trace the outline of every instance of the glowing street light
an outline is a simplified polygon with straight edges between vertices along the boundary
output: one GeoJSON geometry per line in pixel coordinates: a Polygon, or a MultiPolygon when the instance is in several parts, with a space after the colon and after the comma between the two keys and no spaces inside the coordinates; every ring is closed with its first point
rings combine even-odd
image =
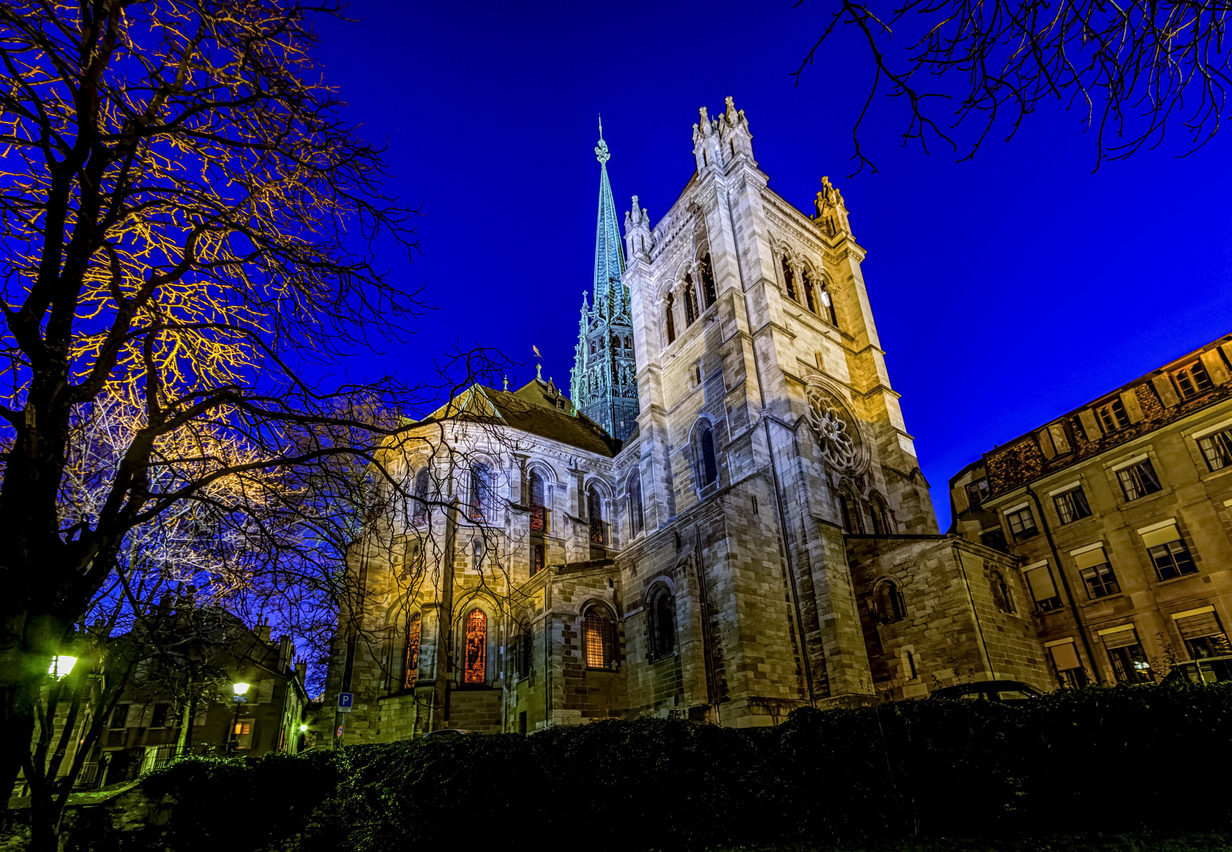
{"type": "Polygon", "coordinates": [[[238,749],[238,738],[240,733],[239,726],[240,708],[246,700],[246,695],[250,687],[249,682],[234,682],[232,686],[235,710],[229,738],[229,753],[234,754],[238,749]]]}
{"type": "Polygon", "coordinates": [[[49,675],[59,680],[70,674],[78,658],[74,656],[66,655],[57,655],[52,658],[48,672],[49,675]]]}

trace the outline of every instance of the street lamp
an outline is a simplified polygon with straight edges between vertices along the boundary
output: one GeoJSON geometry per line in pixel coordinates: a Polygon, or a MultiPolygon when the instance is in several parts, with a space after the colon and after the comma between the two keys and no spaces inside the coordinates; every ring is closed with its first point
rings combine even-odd
{"type": "Polygon", "coordinates": [[[230,748],[229,750],[232,755],[238,750],[239,720],[240,709],[246,700],[246,695],[251,685],[246,682],[235,682],[232,686],[235,710],[231,729],[230,748]]]}
{"type": "Polygon", "coordinates": [[[70,674],[78,658],[74,656],[66,655],[59,655],[52,657],[50,666],[47,673],[58,681],[70,674]]]}

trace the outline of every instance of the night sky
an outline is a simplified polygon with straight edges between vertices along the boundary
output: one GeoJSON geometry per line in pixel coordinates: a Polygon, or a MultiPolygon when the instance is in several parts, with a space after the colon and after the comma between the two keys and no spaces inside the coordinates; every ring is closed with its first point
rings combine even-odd
{"type": "Polygon", "coordinates": [[[1231,130],[1186,159],[1180,133],[1127,161],[1106,163],[1093,173],[1096,147],[1079,114],[1053,106],[1032,116],[1010,143],[994,132],[971,162],[937,145],[929,155],[901,143],[902,117],[893,103],[879,102],[862,137],[879,170],[853,176],[851,130],[871,73],[853,33],[842,33],[796,87],[790,74],[815,40],[818,11],[783,0],[767,3],[502,3],[408,3],[367,0],[351,5],[352,24],[321,19],[321,61],[366,137],[387,146],[395,193],[421,211],[421,252],[410,265],[392,253],[387,264],[436,306],[409,341],[340,364],[348,376],[369,378],[392,371],[413,383],[445,349],[490,345],[523,363],[509,375],[516,387],[533,377],[532,344],[544,354],[544,373],[567,390],[582,294],[591,284],[599,170],[593,154],[599,112],[612,156],[609,171],[621,220],[635,193],[657,223],[693,174],[691,129],[701,105],[717,116],[727,94],[748,114],[757,159],[773,190],[807,213],[824,174],[845,194],[856,238],[869,252],[863,268],[890,373],[944,529],[948,526],[947,478],[992,448],[1232,329],[1231,130]]]}

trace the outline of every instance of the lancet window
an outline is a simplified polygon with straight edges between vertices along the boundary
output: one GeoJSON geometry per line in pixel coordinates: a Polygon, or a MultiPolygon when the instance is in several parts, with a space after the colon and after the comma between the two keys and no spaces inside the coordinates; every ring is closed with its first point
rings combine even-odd
{"type": "Polygon", "coordinates": [[[905,602],[901,591],[895,582],[887,579],[878,583],[874,590],[873,599],[874,609],[879,623],[886,624],[902,621],[906,616],[905,602]]]}
{"type": "Polygon", "coordinates": [[[492,494],[493,490],[491,469],[487,464],[478,463],[472,466],[470,476],[469,498],[470,502],[468,509],[470,520],[475,521],[482,521],[492,516],[492,494]]]}
{"type": "Polygon", "coordinates": [[[685,316],[685,323],[686,327],[690,325],[697,319],[698,313],[698,309],[696,292],[693,280],[691,274],[686,274],[682,288],[685,316]]]}
{"type": "Polygon", "coordinates": [[[664,585],[658,585],[652,593],[648,609],[649,617],[649,653],[652,660],[671,654],[675,650],[676,635],[675,602],[670,590],[664,585]]]}
{"type": "Polygon", "coordinates": [[[630,514],[631,533],[635,536],[640,534],[644,527],[642,492],[639,472],[635,470],[629,479],[627,488],[630,514]]]}
{"type": "Polygon", "coordinates": [[[614,634],[612,617],[605,608],[595,605],[586,610],[583,617],[583,631],[584,649],[587,667],[591,669],[605,669],[614,668],[615,663],[614,634]]]}
{"type": "Polygon", "coordinates": [[[794,301],[798,301],[795,278],[790,264],[788,258],[784,255],[781,262],[784,278],[785,290],[788,297],[794,301]]]}
{"type": "Polygon", "coordinates": [[[674,318],[674,294],[670,292],[666,295],[665,304],[665,326],[667,341],[669,344],[675,340],[676,332],[674,318]]]}
{"type": "Polygon", "coordinates": [[[718,475],[717,461],[713,436],[713,431],[708,421],[702,420],[697,427],[696,442],[698,473],[698,480],[701,487],[706,487],[716,482],[718,475]]]}
{"type": "Polygon", "coordinates": [[[710,254],[708,253],[701,258],[698,269],[702,287],[702,295],[704,308],[708,308],[714,304],[716,300],[716,285],[711,265],[710,254]]]}
{"type": "Polygon", "coordinates": [[[427,500],[430,486],[429,469],[425,467],[418,471],[415,477],[413,489],[413,507],[412,524],[421,525],[427,522],[428,516],[428,505],[427,500]]]}
{"type": "Polygon", "coordinates": [[[471,610],[466,616],[464,622],[465,645],[464,652],[464,682],[468,684],[481,684],[487,681],[487,615],[481,610],[477,608],[471,610]]]}
{"type": "Polygon", "coordinates": [[[806,306],[809,311],[815,313],[817,312],[814,295],[814,285],[813,278],[806,266],[801,273],[802,287],[806,302],[806,306]]]}
{"type": "Polygon", "coordinates": [[[413,689],[416,685],[419,667],[422,621],[420,614],[416,613],[411,618],[408,624],[404,653],[403,682],[403,689],[413,689]]]}

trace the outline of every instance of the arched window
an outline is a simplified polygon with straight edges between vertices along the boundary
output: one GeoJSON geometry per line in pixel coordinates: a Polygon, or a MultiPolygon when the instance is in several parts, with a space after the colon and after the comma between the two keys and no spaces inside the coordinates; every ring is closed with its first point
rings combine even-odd
{"type": "Polygon", "coordinates": [[[464,682],[470,684],[481,684],[487,681],[486,661],[487,647],[487,615],[477,608],[471,610],[466,616],[464,622],[465,639],[464,660],[464,682]]]}
{"type": "Polygon", "coordinates": [[[860,512],[858,503],[845,492],[840,492],[839,497],[843,528],[846,533],[854,535],[864,534],[863,519],[860,512]]]}
{"type": "Polygon", "coordinates": [[[893,532],[887,508],[883,499],[877,494],[872,494],[869,503],[869,508],[874,534],[879,535],[889,535],[893,532]]]}
{"type": "Polygon", "coordinates": [[[471,467],[468,510],[471,521],[482,521],[486,518],[490,519],[493,512],[492,499],[492,475],[490,467],[484,463],[477,463],[471,467]]]}
{"type": "Polygon", "coordinates": [[[587,669],[609,669],[614,668],[616,663],[613,623],[611,616],[605,608],[596,605],[588,608],[583,615],[583,640],[587,669]]]}
{"type": "Polygon", "coordinates": [[[878,623],[887,624],[903,620],[906,615],[905,601],[897,584],[891,580],[883,580],[875,586],[873,598],[875,611],[878,623]]]}
{"type": "Polygon", "coordinates": [[[817,313],[814,297],[814,283],[807,267],[802,270],[802,286],[806,302],[807,309],[811,312],[817,313]]]}
{"type": "Polygon", "coordinates": [[[990,582],[992,589],[993,600],[997,607],[1004,612],[1011,614],[1016,612],[1012,594],[1007,582],[1002,574],[997,570],[990,573],[990,582]]]}
{"type": "Polygon", "coordinates": [[[511,650],[514,673],[520,677],[528,677],[533,669],[533,635],[528,618],[524,616],[517,626],[517,636],[511,650]]]}
{"type": "Polygon", "coordinates": [[[478,537],[472,540],[472,566],[475,571],[481,571],[485,552],[485,545],[482,538],[478,537]]]}
{"type": "Polygon", "coordinates": [[[674,318],[674,294],[670,292],[666,295],[665,304],[665,324],[667,341],[669,344],[674,341],[676,334],[674,318]]]}
{"type": "Polygon", "coordinates": [[[406,566],[408,573],[412,573],[423,566],[423,550],[421,542],[417,541],[411,541],[407,544],[406,557],[406,566]]]}
{"type": "Polygon", "coordinates": [[[676,638],[675,605],[673,596],[666,586],[660,585],[652,592],[648,609],[649,619],[649,655],[652,660],[674,653],[676,638]]]}
{"type": "Polygon", "coordinates": [[[427,522],[428,516],[428,507],[427,500],[430,486],[429,469],[425,467],[418,471],[415,477],[413,491],[414,498],[412,523],[416,525],[421,525],[427,522]]]}
{"type": "Polygon", "coordinates": [[[783,256],[781,264],[784,277],[785,290],[788,297],[794,301],[798,301],[796,290],[794,275],[786,256],[783,256]]]}
{"type": "Polygon", "coordinates": [[[711,265],[710,254],[706,253],[702,258],[699,264],[699,275],[701,280],[703,301],[704,307],[708,308],[714,304],[716,300],[716,286],[711,265]]]}
{"type": "Polygon", "coordinates": [[[587,490],[586,494],[587,516],[589,524],[590,538],[590,544],[602,546],[607,544],[606,525],[602,515],[602,505],[599,493],[595,486],[591,485],[587,490]]]}
{"type": "Polygon", "coordinates": [[[831,324],[837,326],[837,320],[832,298],[824,279],[819,286],[819,301],[821,309],[820,314],[831,324]]]}
{"type": "Polygon", "coordinates": [[[549,522],[547,507],[548,497],[548,487],[544,478],[537,470],[533,469],[529,473],[530,532],[535,535],[547,534],[549,522]]]}
{"type": "Polygon", "coordinates": [[[698,427],[696,440],[697,460],[697,476],[701,487],[706,487],[716,482],[718,477],[717,463],[712,429],[708,421],[702,420],[698,427]]]}
{"type": "Polygon", "coordinates": [[[420,614],[416,613],[411,618],[408,624],[404,656],[403,677],[402,689],[413,689],[416,685],[419,667],[419,662],[422,622],[420,614]]]}
{"type": "Polygon", "coordinates": [[[693,280],[691,274],[686,274],[683,283],[682,288],[685,316],[685,323],[686,327],[690,325],[697,319],[698,313],[697,296],[693,280]]]}
{"type": "Polygon", "coordinates": [[[639,471],[634,471],[629,478],[627,487],[630,516],[631,533],[635,536],[643,532],[644,522],[641,484],[639,471]]]}

